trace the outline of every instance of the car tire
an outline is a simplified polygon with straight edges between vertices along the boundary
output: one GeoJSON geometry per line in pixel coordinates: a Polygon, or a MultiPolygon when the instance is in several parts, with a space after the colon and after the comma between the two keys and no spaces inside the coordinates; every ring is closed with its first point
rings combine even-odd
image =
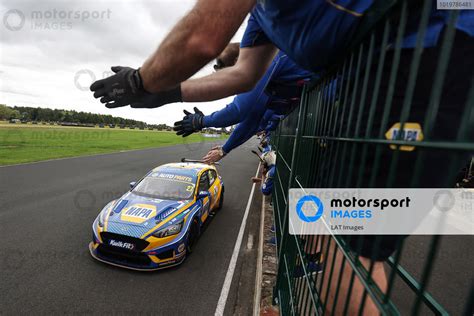
{"type": "Polygon", "coordinates": [[[219,204],[218,205],[217,210],[220,210],[222,208],[224,201],[224,186],[222,189],[221,195],[219,200],[219,204]]]}
{"type": "Polygon", "coordinates": [[[196,245],[199,235],[199,224],[197,219],[195,218],[194,218],[189,231],[188,239],[186,247],[187,251],[188,254],[192,253],[195,245],[196,245]]]}

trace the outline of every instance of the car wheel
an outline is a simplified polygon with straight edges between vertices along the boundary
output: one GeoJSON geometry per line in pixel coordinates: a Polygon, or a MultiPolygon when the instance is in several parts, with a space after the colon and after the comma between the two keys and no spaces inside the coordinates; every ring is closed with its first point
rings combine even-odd
{"type": "Polygon", "coordinates": [[[199,224],[197,219],[195,218],[194,218],[189,231],[187,246],[187,252],[188,254],[192,253],[193,250],[199,236],[199,224]]]}
{"type": "Polygon", "coordinates": [[[222,189],[221,195],[219,200],[219,204],[218,205],[217,210],[220,210],[222,208],[224,201],[224,186],[222,189]]]}

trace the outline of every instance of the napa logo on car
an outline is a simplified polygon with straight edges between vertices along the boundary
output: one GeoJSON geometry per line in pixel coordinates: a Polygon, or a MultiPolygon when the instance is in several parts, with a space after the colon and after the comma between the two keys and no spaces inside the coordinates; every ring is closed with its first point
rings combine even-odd
{"type": "MultiPolygon", "coordinates": [[[[385,134],[386,139],[389,140],[415,141],[422,141],[424,137],[420,123],[409,122],[405,123],[404,126],[403,131],[401,131],[401,124],[398,122],[393,125],[385,134]]],[[[402,151],[411,151],[415,150],[415,146],[409,146],[403,145],[398,148],[402,151]]],[[[390,145],[390,149],[396,150],[398,147],[397,145],[390,145]]]]}
{"type": "Polygon", "coordinates": [[[155,216],[157,212],[156,210],[156,206],[147,204],[135,204],[125,209],[121,213],[121,220],[136,223],[142,223],[155,216]]]}

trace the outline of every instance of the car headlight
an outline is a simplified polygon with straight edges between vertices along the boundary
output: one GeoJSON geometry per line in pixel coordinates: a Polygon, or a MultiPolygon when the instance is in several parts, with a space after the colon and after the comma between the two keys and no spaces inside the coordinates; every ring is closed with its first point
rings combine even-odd
{"type": "Polygon", "coordinates": [[[104,225],[105,219],[110,209],[113,205],[115,201],[111,201],[105,206],[101,212],[98,217],[98,223],[99,227],[104,227],[104,225]]]}
{"type": "Polygon", "coordinates": [[[104,214],[107,212],[101,212],[98,217],[98,223],[99,227],[104,227],[104,216],[105,218],[104,214]]]}
{"type": "Polygon", "coordinates": [[[159,238],[163,238],[168,236],[175,235],[181,232],[184,222],[185,221],[181,221],[181,222],[174,224],[170,225],[159,230],[158,230],[152,234],[155,237],[159,238]]]}

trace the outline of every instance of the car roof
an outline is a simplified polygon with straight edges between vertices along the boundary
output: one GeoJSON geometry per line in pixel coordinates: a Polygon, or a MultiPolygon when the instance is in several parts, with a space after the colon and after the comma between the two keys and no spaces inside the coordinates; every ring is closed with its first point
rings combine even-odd
{"type": "Polygon", "coordinates": [[[180,162],[178,163],[170,163],[157,167],[152,171],[157,171],[187,175],[192,176],[196,176],[203,170],[207,169],[211,169],[215,170],[214,166],[202,163],[196,163],[180,162]]]}

